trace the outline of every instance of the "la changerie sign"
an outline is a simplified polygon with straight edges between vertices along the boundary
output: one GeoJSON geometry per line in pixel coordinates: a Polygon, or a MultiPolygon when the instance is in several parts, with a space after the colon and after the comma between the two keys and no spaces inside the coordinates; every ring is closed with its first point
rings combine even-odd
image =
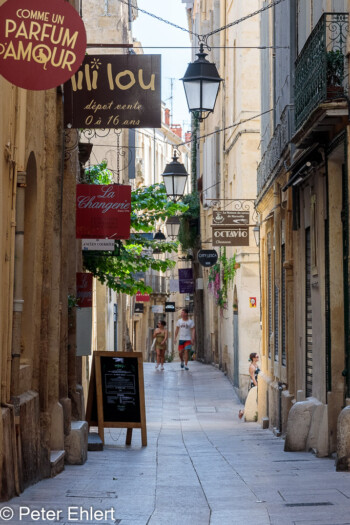
{"type": "Polygon", "coordinates": [[[31,90],[44,90],[53,88],[67,81],[80,66],[84,57],[86,49],[86,34],[83,22],[77,12],[67,1],[59,0],[9,0],[0,7],[0,74],[10,82],[19,87],[31,90]]]}
{"type": "Polygon", "coordinates": [[[161,128],[161,68],[160,55],[90,55],[85,57],[83,64],[78,71],[64,86],[64,112],[65,126],[69,128],[161,128]]]}
{"type": "Polygon", "coordinates": [[[131,186],[114,184],[110,185],[101,185],[79,184],[76,187],[76,238],[98,239],[101,238],[128,239],[130,235],[131,193],[131,186]]]}

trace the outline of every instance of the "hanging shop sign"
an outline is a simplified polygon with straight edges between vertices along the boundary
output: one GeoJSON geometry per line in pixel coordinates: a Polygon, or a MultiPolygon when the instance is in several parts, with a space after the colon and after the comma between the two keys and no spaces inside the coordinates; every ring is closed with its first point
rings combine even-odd
{"type": "Polygon", "coordinates": [[[76,275],[77,299],[77,304],[79,308],[92,308],[92,287],[93,277],[91,273],[78,272],[76,275]]]}
{"type": "Polygon", "coordinates": [[[76,238],[82,238],[103,239],[107,238],[118,239],[128,239],[130,235],[131,193],[131,186],[119,184],[105,185],[77,184],[76,189],[76,238]]]}
{"type": "Polygon", "coordinates": [[[115,247],[115,241],[112,239],[83,239],[82,242],[82,250],[85,251],[114,251],[115,247]]]}
{"type": "Polygon", "coordinates": [[[179,280],[177,279],[170,279],[169,282],[169,289],[170,293],[178,293],[179,291],[179,280]]]}
{"type": "Polygon", "coordinates": [[[161,62],[160,55],[87,55],[78,72],[64,85],[64,114],[65,126],[69,128],[161,128],[161,62]]]}
{"type": "Polygon", "coordinates": [[[165,302],[165,312],[168,313],[174,313],[176,310],[175,302],[165,302]]]}
{"type": "Polygon", "coordinates": [[[80,66],[84,58],[86,49],[86,32],[83,22],[78,13],[69,3],[61,0],[9,0],[0,7],[0,74],[13,84],[19,87],[30,90],[44,90],[56,87],[70,79],[80,66]]]}
{"type": "Polygon", "coordinates": [[[219,227],[212,225],[212,242],[213,246],[249,246],[249,226],[231,226],[226,228],[221,226],[219,227]]]}
{"type": "Polygon", "coordinates": [[[179,292],[182,293],[194,293],[194,286],[193,273],[192,268],[189,268],[185,269],[180,269],[178,270],[179,280],[179,292]]]}
{"type": "Polygon", "coordinates": [[[142,303],[135,303],[134,309],[134,313],[143,313],[144,311],[144,304],[142,303]]]}
{"type": "Polygon", "coordinates": [[[200,250],[198,253],[198,260],[202,267],[209,267],[213,266],[217,262],[218,256],[216,250],[200,250]]]}
{"type": "Polygon", "coordinates": [[[250,211],[238,211],[235,210],[231,211],[213,211],[213,225],[220,225],[224,226],[229,225],[248,225],[249,223],[250,211]]]}
{"type": "Polygon", "coordinates": [[[135,298],[137,302],[149,302],[150,300],[150,295],[148,294],[143,294],[139,292],[137,292],[135,298]]]}
{"type": "Polygon", "coordinates": [[[164,308],[163,305],[152,305],[151,309],[152,313],[162,314],[164,312],[164,308]]]}
{"type": "Polygon", "coordinates": [[[139,272],[135,272],[131,274],[131,275],[134,280],[139,280],[139,281],[143,279],[145,279],[146,275],[146,272],[141,271],[139,272]]]}

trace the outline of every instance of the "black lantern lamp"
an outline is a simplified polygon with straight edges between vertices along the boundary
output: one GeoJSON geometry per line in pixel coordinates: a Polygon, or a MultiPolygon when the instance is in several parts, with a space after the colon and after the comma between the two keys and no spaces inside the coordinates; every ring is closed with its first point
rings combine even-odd
{"type": "MultiPolygon", "coordinates": [[[[153,239],[157,241],[162,241],[166,240],[166,238],[164,234],[162,233],[160,229],[158,229],[158,231],[154,234],[153,239]]],[[[158,255],[161,254],[161,250],[157,247],[153,249],[153,253],[154,255],[158,255]]]]}
{"type": "Polygon", "coordinates": [[[203,121],[214,109],[220,84],[223,80],[219,75],[215,64],[210,62],[205,58],[208,54],[204,52],[203,42],[200,45],[200,51],[197,55],[197,60],[189,64],[185,74],[182,79],[186,96],[188,107],[190,112],[199,112],[199,121],[203,121]],[[207,112],[206,116],[202,115],[207,112]]]}
{"type": "Polygon", "coordinates": [[[184,192],[185,187],[188,175],[184,165],[178,161],[178,157],[174,151],[173,161],[167,164],[162,175],[167,195],[175,202],[181,198],[184,192]]]}
{"type": "Polygon", "coordinates": [[[154,240],[161,241],[166,239],[165,235],[162,233],[160,229],[154,234],[153,238],[154,240]]]}
{"type": "Polygon", "coordinates": [[[179,232],[180,226],[180,222],[179,217],[175,216],[168,218],[165,224],[166,225],[167,237],[168,237],[173,240],[177,239],[179,232]]]}

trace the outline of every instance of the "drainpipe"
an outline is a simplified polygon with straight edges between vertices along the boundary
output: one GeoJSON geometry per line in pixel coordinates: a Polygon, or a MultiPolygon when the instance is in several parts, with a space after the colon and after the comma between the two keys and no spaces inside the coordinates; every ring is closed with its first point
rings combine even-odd
{"type": "Polygon", "coordinates": [[[17,179],[16,214],[15,241],[14,282],[13,317],[12,344],[11,386],[11,396],[13,403],[17,409],[15,415],[19,416],[17,403],[19,394],[19,375],[21,347],[21,329],[23,306],[23,265],[24,243],[24,224],[25,202],[26,172],[17,172],[17,179]]]}

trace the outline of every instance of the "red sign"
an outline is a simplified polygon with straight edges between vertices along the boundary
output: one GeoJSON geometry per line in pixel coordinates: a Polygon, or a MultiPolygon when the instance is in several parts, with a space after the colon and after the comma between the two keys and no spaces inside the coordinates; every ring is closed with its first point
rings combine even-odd
{"type": "Polygon", "coordinates": [[[93,277],[91,273],[76,273],[77,298],[78,307],[83,308],[92,307],[92,287],[93,277]]]}
{"type": "Polygon", "coordinates": [[[32,90],[43,90],[53,88],[69,80],[80,66],[84,58],[86,49],[86,34],[83,22],[77,12],[67,1],[59,0],[9,0],[0,7],[0,74],[10,82],[19,87],[32,90]]]}
{"type": "Polygon", "coordinates": [[[131,186],[114,184],[105,186],[101,185],[79,184],[76,187],[76,238],[97,239],[107,238],[118,239],[128,239],[130,235],[131,193],[131,186]]]}
{"type": "Polygon", "coordinates": [[[136,301],[139,302],[149,302],[150,300],[150,295],[148,294],[141,294],[139,291],[136,295],[136,301]]]}

